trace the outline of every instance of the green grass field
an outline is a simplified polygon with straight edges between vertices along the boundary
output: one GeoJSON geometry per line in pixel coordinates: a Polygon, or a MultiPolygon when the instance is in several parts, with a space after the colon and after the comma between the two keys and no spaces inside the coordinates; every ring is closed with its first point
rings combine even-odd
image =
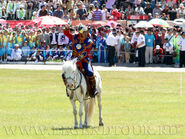
{"type": "MultiPolygon", "coordinates": [[[[103,91],[102,95],[104,127],[98,127],[98,107],[96,107],[92,122],[93,128],[72,130],[74,123],[71,104],[66,96],[64,86],[61,80],[61,75],[60,71],[42,71],[20,70],[0,70],[0,138],[4,139],[8,138],[23,139],[27,138],[36,139],[61,139],[65,138],[84,139],[97,139],[101,138],[110,139],[114,139],[118,138],[123,139],[136,138],[145,139],[170,139],[185,138],[185,81],[182,81],[182,92],[184,94],[180,95],[181,92],[180,73],[164,73],[142,72],[100,72],[103,83],[103,91]]],[[[185,74],[182,74],[184,80],[185,74]]]]}

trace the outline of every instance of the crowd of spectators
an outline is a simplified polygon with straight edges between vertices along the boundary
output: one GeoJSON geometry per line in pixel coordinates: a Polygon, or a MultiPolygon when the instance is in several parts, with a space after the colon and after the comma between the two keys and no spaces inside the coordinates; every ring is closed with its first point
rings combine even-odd
{"type": "Polygon", "coordinates": [[[72,55],[72,51],[70,51],[71,42],[69,40],[64,34],[63,32],[65,28],[65,26],[61,27],[57,25],[57,26],[50,28],[38,28],[37,22],[34,26],[31,25],[29,26],[20,25],[22,26],[16,26],[15,28],[11,29],[7,23],[6,27],[1,25],[0,30],[0,61],[4,60],[5,62],[8,60],[21,60],[25,61],[32,60],[36,62],[41,61],[52,60],[61,59],[59,58],[64,57],[66,58],[71,56],[72,55]]]}
{"type": "MultiPolygon", "coordinates": [[[[90,36],[93,41],[93,46],[91,56],[93,62],[105,63],[109,62],[109,66],[114,66],[118,63],[135,63],[139,62],[139,66],[144,66],[143,62],[147,64],[158,63],[164,63],[168,65],[175,64],[175,67],[182,66],[180,58],[181,49],[183,52],[184,50],[179,42],[183,39],[182,34],[183,30],[178,26],[169,29],[158,27],[147,29],[135,29],[132,25],[124,27],[119,23],[114,29],[110,26],[92,26],[88,24],[87,27],[88,27],[90,36]],[[138,37],[142,47],[146,48],[138,52],[138,37]],[[140,59],[141,53],[144,59],[140,59]],[[144,36],[139,37],[140,35],[144,36]],[[143,39],[144,43],[141,40],[143,39]]],[[[123,1],[119,0],[87,0],[83,1],[77,0],[78,1],[68,0],[43,0],[39,1],[35,0],[34,1],[30,0],[27,1],[23,0],[14,0],[5,1],[1,0],[0,5],[2,12],[0,12],[0,17],[11,20],[16,19],[16,20],[33,19],[39,16],[49,15],[56,16],[63,19],[82,20],[106,20],[110,19],[114,20],[123,19],[127,19],[127,15],[148,15],[152,18],[175,19],[179,17],[183,18],[185,13],[183,4],[179,1],[170,0],[157,2],[158,1],[130,0],[123,1]]],[[[60,58],[70,59],[72,53],[71,48],[72,42],[63,33],[65,26],[57,26],[49,28],[44,28],[46,27],[39,28],[37,24],[26,26],[17,26],[14,28],[10,28],[8,24],[5,26],[0,25],[0,61],[15,60],[21,60],[25,61],[32,60],[36,62],[41,61],[62,59],[60,58]]],[[[78,33],[78,26],[70,26],[71,33],[78,33]]]]}
{"type": "Polygon", "coordinates": [[[82,20],[107,20],[111,19],[118,20],[118,19],[122,20],[127,19],[127,15],[147,15],[151,18],[155,17],[159,17],[163,19],[173,20],[177,18],[184,18],[185,12],[184,3],[183,5],[183,0],[163,0],[159,1],[155,0],[80,0],[24,0],[0,0],[0,18],[11,20],[23,20],[27,19],[28,20],[33,19],[39,16],[50,15],[56,16],[63,19],[82,20]]]}
{"type": "MultiPolygon", "coordinates": [[[[108,25],[104,26],[93,26],[87,25],[89,32],[91,38],[93,42],[92,51],[90,58],[92,58],[92,62],[107,63],[108,61],[110,66],[115,66],[115,63],[137,63],[139,58],[137,45],[138,43],[138,36],[136,35],[138,31],[144,36],[144,44],[141,46],[145,46],[145,50],[141,53],[145,56],[144,61],[146,64],[159,63],[164,63],[168,65],[176,64],[174,65],[179,67],[180,59],[180,51],[184,49],[179,42],[182,38],[182,34],[183,30],[178,26],[168,29],[160,27],[156,27],[148,29],[136,29],[131,25],[123,28],[121,24],[117,24],[116,28],[112,28],[108,25]]],[[[17,26],[13,29],[7,26],[0,27],[0,59],[5,61],[10,60],[21,60],[25,61],[32,60],[36,62],[40,61],[53,60],[62,59],[60,58],[70,59],[72,52],[71,50],[72,46],[72,42],[63,33],[65,29],[65,25],[61,26],[58,25],[54,27],[48,28],[43,27],[38,29],[38,23],[33,26],[17,26]]],[[[78,26],[71,26],[70,30],[72,34],[78,33],[78,26]]]]}

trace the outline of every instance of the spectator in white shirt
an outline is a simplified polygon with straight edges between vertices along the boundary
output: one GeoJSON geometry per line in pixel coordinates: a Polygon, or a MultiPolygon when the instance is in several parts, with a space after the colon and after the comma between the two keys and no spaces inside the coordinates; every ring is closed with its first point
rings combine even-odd
{"type": "Polygon", "coordinates": [[[20,49],[18,44],[15,44],[15,49],[12,50],[11,56],[8,56],[7,59],[10,60],[15,60],[16,61],[21,60],[22,56],[21,57],[22,52],[21,49],[20,49]]]}
{"type": "Polygon", "coordinates": [[[61,28],[60,32],[58,36],[58,45],[61,46],[65,47],[69,42],[69,38],[66,36],[65,36],[63,32],[64,28],[61,28]]]}
{"type": "Polygon", "coordinates": [[[185,9],[183,4],[180,4],[180,5],[177,11],[177,17],[180,18],[184,18],[185,13],[185,9]]]}
{"type": "Polygon", "coordinates": [[[115,52],[117,45],[116,33],[117,33],[115,29],[113,29],[112,33],[109,34],[106,40],[106,42],[108,49],[108,58],[109,66],[116,66],[115,63],[114,59],[115,57],[115,52]]]}
{"type": "Polygon", "coordinates": [[[103,21],[107,20],[108,12],[105,6],[105,3],[102,7],[102,19],[103,21]]]}
{"type": "Polygon", "coordinates": [[[165,55],[164,60],[165,64],[170,65],[172,64],[172,58],[173,48],[173,44],[169,41],[167,37],[166,37],[164,41],[163,48],[165,51],[165,55]]]}
{"type": "Polygon", "coordinates": [[[138,12],[139,15],[144,15],[145,14],[144,10],[141,6],[140,3],[137,8],[136,7],[135,12],[138,12]]]}
{"type": "Polygon", "coordinates": [[[184,67],[183,66],[185,67],[185,32],[183,32],[180,39],[179,40],[178,44],[180,47],[180,67],[184,67]]]}
{"type": "Polygon", "coordinates": [[[40,10],[42,5],[46,5],[47,3],[44,1],[46,0],[42,0],[39,5],[39,8],[40,10]]]}
{"type": "Polygon", "coordinates": [[[145,38],[143,34],[144,34],[143,31],[139,32],[140,31],[136,32],[137,42],[136,48],[138,49],[138,66],[140,67],[144,67],[145,65],[145,38]]]}
{"type": "Polygon", "coordinates": [[[106,5],[106,7],[109,13],[112,9],[113,4],[114,6],[115,0],[107,0],[106,5]]]}

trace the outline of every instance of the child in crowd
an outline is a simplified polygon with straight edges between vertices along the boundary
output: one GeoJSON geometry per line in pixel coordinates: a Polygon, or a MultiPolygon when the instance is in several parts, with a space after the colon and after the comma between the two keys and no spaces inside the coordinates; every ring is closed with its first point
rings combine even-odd
{"type": "Polygon", "coordinates": [[[167,39],[166,37],[163,45],[164,52],[165,50],[165,55],[164,60],[165,64],[170,65],[172,64],[172,57],[173,49],[173,45],[170,41],[169,43],[168,37],[167,39]]]}
{"type": "Polygon", "coordinates": [[[57,44],[53,44],[53,46],[50,52],[48,59],[51,60],[56,60],[57,57],[58,59],[57,51],[58,53],[57,44]]]}
{"type": "Polygon", "coordinates": [[[126,63],[129,63],[130,59],[130,52],[131,46],[130,39],[127,35],[125,38],[124,46],[125,54],[125,59],[126,63]]]}

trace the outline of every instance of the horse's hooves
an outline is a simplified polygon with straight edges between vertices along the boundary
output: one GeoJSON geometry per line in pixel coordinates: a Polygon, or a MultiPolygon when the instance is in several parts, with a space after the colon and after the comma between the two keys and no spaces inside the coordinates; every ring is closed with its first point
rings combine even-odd
{"type": "Polygon", "coordinates": [[[99,126],[104,126],[104,124],[103,123],[99,123],[99,126]]]}
{"type": "Polygon", "coordinates": [[[74,126],[74,129],[78,129],[78,126],[74,126]]]}
{"type": "Polygon", "coordinates": [[[83,128],[89,128],[91,127],[87,125],[83,125],[83,128]]]}

